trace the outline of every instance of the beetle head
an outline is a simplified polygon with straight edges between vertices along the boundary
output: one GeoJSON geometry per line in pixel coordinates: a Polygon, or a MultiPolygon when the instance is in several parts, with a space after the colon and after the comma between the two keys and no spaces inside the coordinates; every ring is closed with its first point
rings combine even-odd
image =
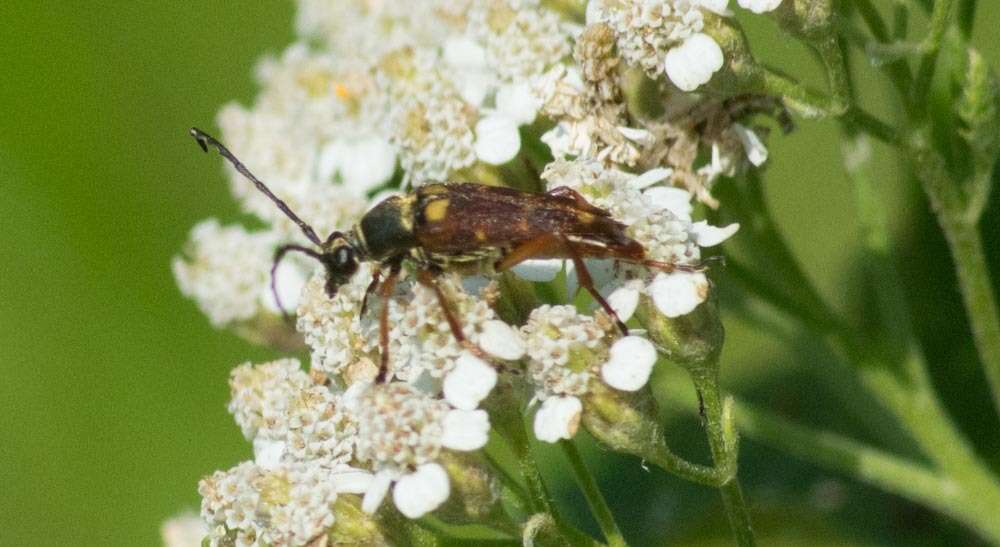
{"type": "Polygon", "coordinates": [[[340,286],[350,281],[358,269],[359,259],[356,247],[342,232],[333,232],[324,244],[320,259],[326,270],[327,277],[325,287],[328,296],[332,298],[337,292],[340,286]]]}

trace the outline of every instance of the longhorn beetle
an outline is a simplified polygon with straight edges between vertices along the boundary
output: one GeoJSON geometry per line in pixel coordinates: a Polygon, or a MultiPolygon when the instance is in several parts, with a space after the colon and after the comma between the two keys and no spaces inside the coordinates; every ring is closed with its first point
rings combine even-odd
{"type": "MultiPolygon", "coordinates": [[[[363,260],[378,264],[361,304],[363,314],[370,294],[377,290],[384,303],[392,293],[405,260],[414,265],[416,281],[433,290],[455,339],[478,356],[484,353],[467,339],[436,278],[441,272],[486,267],[500,273],[528,259],[551,258],[573,260],[580,286],[589,292],[625,335],[629,330],[597,290],[583,258],[609,258],[670,272],[677,270],[700,271],[700,266],[678,265],[646,258],[644,246],[625,234],[625,225],[611,218],[610,213],[587,202],[585,198],[569,187],[557,187],[546,193],[534,193],[472,183],[438,183],[419,186],[407,195],[389,197],[371,208],[349,232],[334,231],[323,240],[219,141],[194,127],[189,131],[204,151],[213,146],[237,171],[248,179],[300,228],[316,248],[292,244],[281,245],[276,251],[271,271],[271,288],[280,307],[274,279],[277,266],[288,252],[300,252],[319,261],[326,269],[325,292],[331,297],[354,275],[363,260]]],[[[381,361],[377,381],[384,382],[388,372],[388,305],[382,304],[379,317],[381,361]]]]}

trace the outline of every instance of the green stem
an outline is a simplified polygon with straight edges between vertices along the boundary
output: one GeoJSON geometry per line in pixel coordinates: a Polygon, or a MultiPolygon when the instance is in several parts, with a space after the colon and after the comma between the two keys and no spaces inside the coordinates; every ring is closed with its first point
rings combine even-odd
{"type": "MultiPolygon", "coordinates": [[[[861,246],[865,254],[863,262],[866,266],[868,277],[875,287],[876,298],[880,308],[880,322],[889,332],[890,343],[885,346],[902,348],[915,347],[916,338],[911,329],[912,319],[906,304],[906,296],[892,259],[891,240],[885,206],[877,195],[870,167],[872,152],[870,143],[863,137],[857,137],[845,147],[844,156],[845,169],[850,180],[854,183],[856,196],[861,246]]],[[[920,380],[927,376],[925,368],[921,358],[919,371],[911,375],[910,380],[920,380]]]]}
{"type": "MultiPolygon", "coordinates": [[[[706,430],[711,453],[717,467],[724,469],[736,469],[738,453],[738,445],[732,423],[732,408],[724,409],[718,382],[717,367],[688,369],[697,390],[703,401],[706,430]]],[[[732,480],[719,488],[724,508],[738,546],[744,547],[756,545],[748,510],[737,475],[734,471],[732,480]]]]}
{"type": "Polygon", "coordinates": [[[943,224],[946,237],[954,259],[963,300],[986,377],[991,388],[995,405],[1000,411],[1000,317],[983,249],[981,237],[976,226],[960,222],[948,225],[943,224]]]}
{"type": "Polygon", "coordinates": [[[643,459],[683,479],[704,485],[717,488],[732,480],[733,471],[713,468],[693,463],[673,453],[665,444],[661,443],[651,452],[640,454],[643,459]]]}
{"type": "Polygon", "coordinates": [[[899,136],[897,131],[894,127],[871,114],[856,106],[852,106],[847,112],[845,117],[855,127],[861,130],[887,144],[895,145],[899,145],[899,136]]]}
{"type": "Polygon", "coordinates": [[[761,67],[756,71],[748,84],[751,90],[761,93],[782,96],[805,116],[815,118],[842,115],[846,109],[847,105],[829,97],[811,90],[786,76],[767,68],[761,67]]]}
{"type": "MultiPolygon", "coordinates": [[[[898,59],[884,64],[883,68],[897,92],[903,100],[903,105],[907,112],[911,114],[912,106],[910,99],[910,91],[912,83],[912,77],[906,63],[898,59]]],[[[870,0],[853,0],[854,4],[878,44],[875,45],[881,47],[890,43],[891,37],[888,29],[881,16],[870,0]]],[[[865,54],[871,56],[875,53],[874,48],[869,45],[865,54]]]]}
{"type": "Polygon", "coordinates": [[[741,432],[754,440],[788,453],[798,458],[837,472],[939,510],[955,503],[955,487],[930,469],[834,433],[814,430],[795,423],[780,416],[741,402],[737,406],[737,420],[741,432]]]}
{"type": "Polygon", "coordinates": [[[908,32],[909,20],[909,7],[901,0],[896,0],[893,11],[893,16],[894,20],[893,27],[893,39],[897,41],[905,40],[908,32]]]}
{"type": "Polygon", "coordinates": [[[853,2],[859,13],[874,37],[878,42],[885,43],[889,42],[890,36],[889,30],[875,6],[868,0],[854,0],[853,2]]]}
{"type": "Polygon", "coordinates": [[[971,39],[972,32],[974,25],[975,16],[977,4],[977,0],[960,0],[958,10],[958,27],[963,40],[967,41],[971,39]]]}
{"type": "Polygon", "coordinates": [[[942,38],[948,26],[954,0],[935,0],[931,19],[929,32],[920,45],[922,55],[917,72],[917,76],[914,84],[913,97],[915,104],[919,106],[926,104],[926,97],[933,79],[937,58],[937,54],[941,44],[942,38]]]}
{"type": "Polygon", "coordinates": [[[835,33],[830,31],[826,37],[815,44],[815,48],[819,55],[825,67],[829,86],[833,99],[832,103],[838,115],[845,113],[851,104],[850,89],[847,67],[841,46],[835,33]]]}
{"type": "Polygon", "coordinates": [[[966,201],[955,181],[951,177],[940,156],[930,148],[930,137],[924,132],[915,132],[910,141],[910,149],[915,171],[922,182],[924,190],[941,227],[952,254],[959,282],[959,286],[983,369],[992,393],[994,405],[1000,412],[1000,316],[977,224],[970,222],[966,201]]]}
{"type": "Polygon", "coordinates": [[[531,511],[536,514],[548,514],[561,533],[563,540],[574,546],[591,547],[596,543],[591,538],[568,523],[562,518],[544,482],[535,459],[532,453],[522,414],[519,409],[523,407],[515,396],[513,386],[501,383],[494,391],[494,396],[490,398],[491,407],[487,409],[490,414],[493,428],[507,442],[517,461],[519,470],[526,483],[528,494],[528,504],[531,511]]]}
{"type": "Polygon", "coordinates": [[[489,444],[483,451],[484,458],[504,486],[516,499],[516,503],[527,511],[531,497],[524,488],[507,470],[492,453],[489,444]]]}
{"type": "Polygon", "coordinates": [[[781,417],[745,404],[739,404],[737,416],[741,431],[753,439],[789,453],[799,458],[896,494],[947,515],[974,528],[985,538],[997,542],[1000,522],[995,515],[995,494],[979,492],[979,486],[952,477],[833,433],[818,431],[793,423],[781,417]]]}
{"type": "Polygon", "coordinates": [[[608,505],[601,492],[593,476],[587,468],[575,444],[569,440],[564,440],[559,443],[565,455],[569,461],[575,477],[601,530],[604,535],[609,546],[614,547],[624,547],[626,544],[608,505]]]}

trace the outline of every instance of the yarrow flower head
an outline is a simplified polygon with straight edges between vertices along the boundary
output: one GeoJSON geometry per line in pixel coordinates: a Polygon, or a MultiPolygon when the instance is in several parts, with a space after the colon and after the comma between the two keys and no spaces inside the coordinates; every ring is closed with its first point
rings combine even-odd
{"type": "MultiPolygon", "coordinates": [[[[222,227],[214,218],[199,224],[193,229],[185,257],[176,257],[173,262],[173,269],[182,293],[194,299],[215,326],[220,327],[250,320],[264,313],[273,313],[278,309],[270,290],[269,282],[276,236],[269,232],[250,232],[239,226],[222,227]]],[[[301,278],[293,268],[287,267],[280,272],[279,294],[283,294],[293,301],[301,286],[301,278]]]]}
{"type": "Polygon", "coordinates": [[[679,188],[662,184],[672,174],[670,169],[655,169],[638,176],[614,169],[608,169],[593,161],[557,161],[548,165],[542,176],[552,188],[567,186],[579,192],[594,204],[611,211],[616,218],[629,225],[626,232],[645,247],[646,258],[664,264],[664,269],[632,266],[604,267],[589,261],[593,266],[595,280],[622,321],[627,321],[635,310],[642,293],[651,296],[659,311],[668,317],[677,317],[688,313],[708,298],[708,279],[700,269],[701,248],[717,245],[734,235],[740,226],[735,224],[720,228],[712,226],[703,221],[692,222],[691,195],[679,188]]]}
{"type": "MultiPolygon", "coordinates": [[[[378,339],[379,323],[372,310],[361,311],[365,291],[372,278],[366,270],[359,273],[331,299],[324,290],[324,277],[319,273],[311,279],[304,290],[299,311],[298,327],[313,352],[313,366],[331,375],[342,375],[351,382],[360,380],[374,381],[380,359],[378,339]]],[[[384,305],[389,307],[389,376],[411,383],[426,379],[446,382],[449,374],[465,372],[458,369],[468,348],[456,340],[434,290],[416,283],[402,282],[384,305]]],[[[498,318],[486,300],[466,292],[456,277],[442,276],[438,282],[462,328],[469,345],[482,349],[491,358],[509,361],[519,360],[524,352],[523,343],[515,330],[498,318]]],[[[485,393],[473,394],[469,396],[483,398],[485,393]]],[[[472,389],[473,385],[460,383],[465,388],[472,389]]],[[[462,397],[455,392],[454,398],[462,397]]]]}
{"type": "Polygon", "coordinates": [[[438,459],[443,450],[470,451],[482,448],[486,443],[490,426],[487,413],[482,410],[466,410],[452,407],[448,402],[434,397],[412,386],[402,383],[374,384],[357,383],[349,391],[350,407],[358,419],[358,440],[357,453],[360,460],[371,465],[376,475],[365,493],[363,504],[364,511],[375,512],[394,482],[393,501],[401,513],[411,518],[417,518],[437,508],[450,496],[450,478],[438,459]]]}
{"type": "Polygon", "coordinates": [[[709,80],[723,65],[723,52],[719,45],[708,35],[701,32],[704,26],[703,10],[710,8],[719,9],[718,2],[707,2],[695,0],[624,0],[620,1],[590,0],[587,9],[588,23],[607,22],[615,31],[619,50],[626,61],[640,67],[654,80],[665,74],[681,91],[693,91],[709,80]]]}
{"type": "Polygon", "coordinates": [[[198,489],[202,499],[201,516],[209,526],[208,540],[211,546],[233,545],[305,545],[334,524],[334,517],[331,509],[337,497],[335,486],[323,469],[306,463],[301,463],[265,469],[251,462],[245,462],[227,471],[218,471],[201,481],[198,489]]]}
{"type": "Polygon", "coordinates": [[[581,419],[585,397],[590,390],[591,383],[599,381],[621,391],[636,391],[646,385],[656,359],[656,351],[650,341],[638,336],[617,337],[613,326],[606,316],[591,317],[579,314],[572,306],[544,306],[534,309],[522,330],[528,342],[528,376],[535,388],[535,397],[542,402],[534,418],[534,432],[538,439],[549,442],[572,438],[576,433],[581,419]]]}

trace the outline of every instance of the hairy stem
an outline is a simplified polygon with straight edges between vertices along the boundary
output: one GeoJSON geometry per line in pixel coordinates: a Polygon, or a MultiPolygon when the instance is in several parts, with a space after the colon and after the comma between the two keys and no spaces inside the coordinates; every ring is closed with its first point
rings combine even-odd
{"type": "Polygon", "coordinates": [[[719,487],[725,511],[737,544],[743,547],[756,545],[748,508],[744,498],[738,477],[735,472],[737,466],[738,450],[732,418],[733,408],[724,408],[719,386],[717,368],[713,367],[689,369],[694,384],[703,401],[706,431],[713,460],[719,469],[733,469],[732,480],[719,487]]]}
{"type": "Polygon", "coordinates": [[[922,53],[913,90],[913,97],[915,104],[920,105],[925,104],[927,94],[931,84],[936,64],[938,51],[945,31],[949,23],[954,0],[936,0],[934,4],[929,31],[919,48],[922,53]]]}
{"type": "Polygon", "coordinates": [[[593,476],[587,468],[575,444],[569,440],[564,440],[559,443],[570,465],[578,484],[581,489],[594,517],[602,531],[609,546],[614,547],[624,547],[626,544],[620,530],[615,521],[610,509],[593,476]]]}
{"type": "Polygon", "coordinates": [[[966,201],[956,180],[952,180],[943,160],[931,147],[930,138],[926,131],[915,131],[909,141],[909,157],[912,158],[914,171],[919,178],[951,251],[963,300],[983,370],[989,384],[996,409],[1000,412],[1000,311],[997,306],[977,224],[970,221],[966,201]]]}

